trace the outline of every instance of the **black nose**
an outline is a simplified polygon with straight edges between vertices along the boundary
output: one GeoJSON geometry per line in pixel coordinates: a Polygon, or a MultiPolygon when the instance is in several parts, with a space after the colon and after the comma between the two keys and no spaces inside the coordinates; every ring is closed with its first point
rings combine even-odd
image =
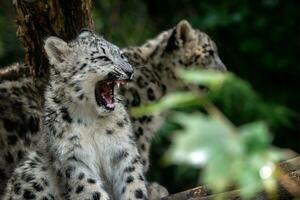
{"type": "Polygon", "coordinates": [[[133,74],[133,70],[129,71],[124,71],[126,75],[130,78],[131,78],[133,74]]]}
{"type": "Polygon", "coordinates": [[[132,67],[129,63],[124,63],[126,64],[122,64],[121,68],[124,73],[129,77],[127,78],[131,78],[133,73],[134,73],[134,71],[132,67]]]}

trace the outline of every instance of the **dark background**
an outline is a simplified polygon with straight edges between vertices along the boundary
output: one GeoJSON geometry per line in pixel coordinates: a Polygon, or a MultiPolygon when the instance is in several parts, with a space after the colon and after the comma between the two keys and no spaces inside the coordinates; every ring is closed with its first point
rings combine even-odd
{"type": "MultiPolygon", "coordinates": [[[[232,97],[229,103],[221,98],[217,103],[226,116],[237,125],[258,119],[266,119],[274,135],[274,144],[281,147],[290,148],[300,153],[300,116],[299,86],[300,72],[299,60],[300,54],[299,50],[300,44],[300,2],[296,0],[233,0],[229,1],[213,0],[202,1],[196,0],[99,0],[94,2],[94,14],[95,24],[98,32],[104,35],[104,37],[122,47],[142,44],[148,39],[155,36],[160,32],[173,26],[182,19],[187,19],[193,26],[209,34],[218,46],[220,56],[228,69],[251,84],[259,96],[259,100],[245,97],[232,97]],[[291,110],[289,115],[277,111],[275,116],[272,111],[273,107],[268,105],[281,105],[291,110]],[[260,102],[264,103],[262,109],[264,113],[262,118],[257,110],[253,108],[260,102]],[[245,105],[253,105],[248,109],[244,109],[245,105]]],[[[198,170],[185,166],[164,166],[159,162],[159,158],[170,143],[168,126],[165,126],[160,135],[154,139],[152,158],[155,158],[151,168],[150,179],[166,184],[171,192],[177,192],[197,185],[198,177],[198,170]]],[[[13,62],[22,61],[23,53],[15,33],[16,29],[14,22],[14,11],[10,1],[0,1],[0,66],[5,66],[13,62]]]]}

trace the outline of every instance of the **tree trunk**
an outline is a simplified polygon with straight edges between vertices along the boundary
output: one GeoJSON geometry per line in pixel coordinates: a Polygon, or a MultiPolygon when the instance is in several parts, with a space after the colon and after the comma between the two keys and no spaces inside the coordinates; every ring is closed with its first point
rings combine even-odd
{"type": "Polygon", "coordinates": [[[70,40],[74,38],[82,28],[88,28],[93,30],[94,28],[91,12],[92,5],[91,0],[74,0],[70,1],[66,0],[14,0],[13,4],[16,11],[17,35],[20,39],[25,50],[25,64],[30,67],[30,74],[35,77],[40,77],[47,78],[49,69],[48,64],[43,47],[44,39],[48,36],[57,36],[65,40],[70,40]]]}

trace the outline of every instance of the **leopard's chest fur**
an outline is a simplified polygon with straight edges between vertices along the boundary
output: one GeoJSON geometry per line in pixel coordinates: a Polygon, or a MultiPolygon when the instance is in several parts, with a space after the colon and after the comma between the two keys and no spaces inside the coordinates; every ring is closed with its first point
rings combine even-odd
{"type": "Polygon", "coordinates": [[[73,153],[77,158],[83,160],[89,166],[97,171],[105,177],[109,177],[112,176],[112,171],[110,170],[117,161],[118,163],[118,157],[121,152],[128,149],[132,149],[133,139],[131,124],[127,115],[124,109],[121,104],[118,104],[116,109],[112,115],[110,116],[94,118],[95,119],[85,119],[75,118],[73,119],[74,123],[70,124],[68,128],[64,134],[66,135],[64,140],[59,141],[59,145],[65,147],[68,145],[74,146],[74,144],[80,147],[73,153]]]}

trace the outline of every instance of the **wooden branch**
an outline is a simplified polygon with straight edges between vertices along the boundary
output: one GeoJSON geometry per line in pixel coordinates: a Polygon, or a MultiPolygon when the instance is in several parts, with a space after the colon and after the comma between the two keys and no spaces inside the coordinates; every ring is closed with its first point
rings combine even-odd
{"type": "Polygon", "coordinates": [[[18,27],[17,34],[21,41],[25,50],[25,64],[30,67],[30,71],[31,75],[48,77],[48,64],[43,47],[43,42],[46,37],[51,35],[58,36],[65,40],[71,40],[77,35],[81,28],[88,28],[93,29],[94,27],[91,12],[92,5],[91,0],[71,0],[73,1],[65,0],[14,0],[13,3],[16,13],[16,22],[18,27]]]}
{"type": "MultiPolygon", "coordinates": [[[[252,200],[261,200],[274,199],[284,200],[293,199],[297,197],[300,199],[300,156],[282,162],[278,165],[281,172],[279,177],[278,184],[277,194],[274,196],[269,196],[266,192],[262,192],[256,195],[252,200]]],[[[208,200],[217,199],[236,200],[241,199],[239,190],[230,191],[222,193],[215,194],[211,194],[207,187],[203,186],[199,187],[185,191],[162,198],[162,200],[208,200]]]]}

